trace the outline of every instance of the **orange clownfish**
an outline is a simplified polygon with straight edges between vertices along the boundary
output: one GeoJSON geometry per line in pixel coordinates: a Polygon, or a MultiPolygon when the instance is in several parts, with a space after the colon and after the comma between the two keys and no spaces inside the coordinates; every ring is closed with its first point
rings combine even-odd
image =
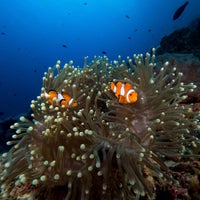
{"type": "Polygon", "coordinates": [[[137,101],[138,97],[138,93],[133,89],[131,84],[126,82],[123,82],[125,83],[118,81],[120,82],[113,83],[115,82],[111,82],[110,84],[110,88],[115,94],[115,95],[118,99],[119,103],[126,104],[133,103],[137,101]]]}
{"type": "Polygon", "coordinates": [[[45,97],[47,98],[47,102],[51,104],[52,104],[54,99],[55,99],[59,102],[60,106],[69,107],[75,107],[77,106],[77,102],[70,96],[67,93],[63,92],[61,93],[54,90],[49,90],[49,91],[47,94],[45,91],[45,97]]]}

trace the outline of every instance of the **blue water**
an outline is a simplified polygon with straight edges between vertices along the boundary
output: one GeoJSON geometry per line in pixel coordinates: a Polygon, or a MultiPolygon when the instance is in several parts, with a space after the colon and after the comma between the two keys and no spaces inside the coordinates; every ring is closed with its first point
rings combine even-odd
{"type": "Polygon", "coordinates": [[[0,119],[16,115],[28,111],[31,100],[36,98],[40,91],[43,73],[59,59],[64,63],[73,60],[75,65],[82,66],[84,56],[88,56],[92,59],[94,55],[102,55],[103,50],[110,59],[116,59],[118,55],[125,57],[134,53],[144,53],[154,47],[158,46],[162,37],[170,33],[174,30],[186,26],[194,19],[200,16],[200,0],[190,0],[188,5],[180,17],[175,22],[172,19],[173,14],[177,8],[183,4],[186,0],[171,0],[167,1],[153,0],[103,0],[99,1],[91,0],[0,0],[0,97],[0,119]]]}

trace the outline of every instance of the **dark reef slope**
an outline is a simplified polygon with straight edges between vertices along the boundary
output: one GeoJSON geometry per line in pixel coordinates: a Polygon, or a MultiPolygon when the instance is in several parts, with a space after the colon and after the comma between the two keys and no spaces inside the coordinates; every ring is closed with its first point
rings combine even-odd
{"type": "Polygon", "coordinates": [[[192,54],[197,57],[200,58],[200,19],[196,19],[187,27],[177,30],[170,34],[170,35],[163,37],[160,43],[160,47],[158,48],[156,52],[157,54],[172,53],[181,53],[192,54]]]}

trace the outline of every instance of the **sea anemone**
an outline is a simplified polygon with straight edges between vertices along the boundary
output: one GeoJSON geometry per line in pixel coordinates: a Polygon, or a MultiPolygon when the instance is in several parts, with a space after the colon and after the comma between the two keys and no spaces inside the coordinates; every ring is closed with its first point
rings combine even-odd
{"type": "Polygon", "coordinates": [[[165,163],[166,159],[175,159],[182,156],[190,158],[197,156],[193,153],[193,149],[200,147],[199,140],[197,136],[200,125],[196,113],[192,111],[190,107],[179,105],[183,100],[187,98],[187,94],[195,88],[194,84],[185,85],[181,80],[182,74],[177,72],[175,67],[169,68],[167,61],[161,69],[156,69],[155,58],[155,49],[151,55],[147,53],[145,58],[141,55],[134,55],[134,62],[128,57],[126,62],[119,56],[117,61],[110,62],[107,57],[96,57],[88,66],[86,57],[83,68],[74,67],[72,60],[61,69],[59,60],[54,68],[49,68],[43,79],[43,85],[40,96],[35,100],[31,102],[32,118],[28,119],[22,116],[19,122],[10,127],[17,130],[13,137],[14,141],[9,141],[7,145],[13,145],[10,152],[2,154],[0,170],[1,198],[6,199],[16,199],[25,198],[50,200],[55,199],[63,200],[90,199],[104,200],[115,199],[138,199],[143,196],[151,199],[155,194],[155,187],[152,180],[161,178],[173,182],[170,170],[165,163]],[[121,104],[109,86],[111,82],[129,83],[138,95],[137,102],[121,104]],[[65,106],[60,103],[64,98],[58,96],[64,93],[68,94],[76,103],[75,106],[65,106]],[[50,91],[56,91],[58,95],[50,99],[50,91]]]}

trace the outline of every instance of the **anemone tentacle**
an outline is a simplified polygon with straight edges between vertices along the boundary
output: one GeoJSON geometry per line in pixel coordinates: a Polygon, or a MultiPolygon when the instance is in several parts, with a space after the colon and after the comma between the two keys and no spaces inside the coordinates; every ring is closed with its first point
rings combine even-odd
{"type": "Polygon", "coordinates": [[[175,158],[182,156],[196,156],[191,149],[200,147],[198,135],[200,124],[196,113],[191,110],[189,106],[181,106],[180,104],[187,96],[188,92],[196,89],[194,84],[185,85],[181,80],[182,74],[177,72],[175,68],[168,69],[169,62],[164,63],[160,70],[156,70],[155,55],[154,48],[151,55],[147,53],[145,57],[141,55],[134,55],[132,60],[129,56],[125,62],[119,55],[118,61],[109,62],[107,57],[95,57],[91,63],[87,64],[88,57],[85,58],[84,68],[74,67],[72,61],[60,68],[60,61],[44,75],[41,93],[37,98],[31,102],[32,119],[20,118],[20,122],[10,127],[17,130],[13,136],[14,140],[7,143],[13,146],[10,151],[2,155],[0,169],[1,199],[16,199],[27,197],[34,199],[51,199],[56,197],[60,199],[89,199],[116,199],[138,199],[143,196],[151,199],[155,194],[155,189],[145,174],[145,170],[149,170],[152,179],[170,179],[171,175],[170,170],[164,163],[166,159],[175,158]],[[119,102],[117,98],[109,87],[111,81],[129,82],[138,95],[137,102],[124,104],[119,102]],[[59,92],[65,92],[78,102],[74,107],[64,107],[56,103],[55,97],[50,103],[45,91],[55,90],[59,92]]]}

